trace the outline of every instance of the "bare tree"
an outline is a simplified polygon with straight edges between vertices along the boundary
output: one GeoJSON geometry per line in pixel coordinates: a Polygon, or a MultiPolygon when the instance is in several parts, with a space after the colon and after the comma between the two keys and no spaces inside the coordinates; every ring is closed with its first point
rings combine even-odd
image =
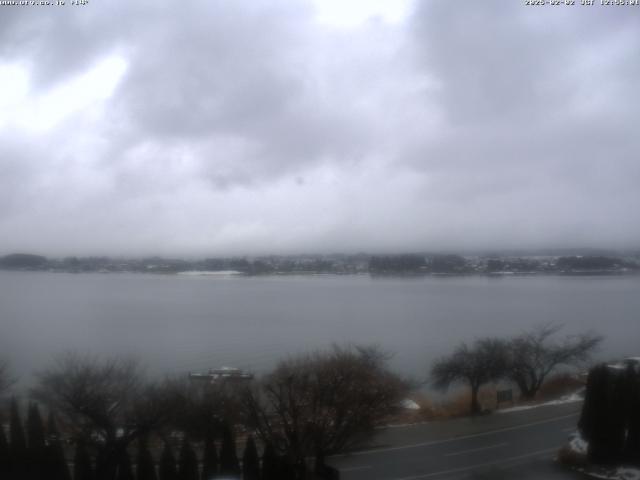
{"type": "Polygon", "coordinates": [[[109,359],[103,360],[90,356],[67,353],[57,358],[54,366],[38,375],[38,384],[31,394],[56,413],[74,437],[98,449],[104,478],[111,478],[115,473],[115,468],[130,443],[158,426],[167,417],[167,402],[157,387],[146,383],[137,362],[129,359],[109,359]]]}
{"type": "Polygon", "coordinates": [[[232,381],[206,382],[181,377],[168,379],[160,386],[161,396],[171,403],[171,415],[166,427],[185,432],[191,440],[204,440],[209,437],[218,436],[226,422],[233,424],[244,422],[243,412],[238,408],[238,404],[242,402],[244,387],[232,381]]]}
{"type": "Polygon", "coordinates": [[[560,341],[554,341],[553,337],[562,329],[562,325],[547,323],[536,327],[529,331],[518,336],[511,340],[510,345],[509,378],[518,386],[523,398],[528,399],[534,398],[547,377],[555,369],[562,365],[578,365],[588,360],[594,351],[602,341],[603,337],[590,332],[575,336],[567,336],[560,341]]]}
{"type": "Polygon", "coordinates": [[[10,367],[8,361],[4,360],[0,360],[0,396],[10,389],[15,382],[15,381],[10,374],[10,367]]]}
{"type": "Polygon", "coordinates": [[[465,383],[471,388],[471,399],[470,412],[475,415],[481,411],[478,399],[479,387],[489,382],[498,380],[506,375],[507,361],[507,345],[503,340],[494,338],[477,339],[471,346],[463,343],[449,356],[444,357],[436,361],[431,370],[431,378],[437,388],[446,389],[453,383],[465,383]]]}
{"type": "Polygon", "coordinates": [[[287,455],[297,468],[299,478],[303,478],[305,467],[305,458],[315,456],[317,468],[323,465],[324,457],[353,447],[370,438],[376,425],[395,409],[407,391],[407,383],[388,370],[386,365],[387,357],[376,347],[335,347],[329,351],[294,357],[280,363],[274,371],[265,378],[258,388],[248,392],[246,402],[249,420],[263,440],[287,455]]]}

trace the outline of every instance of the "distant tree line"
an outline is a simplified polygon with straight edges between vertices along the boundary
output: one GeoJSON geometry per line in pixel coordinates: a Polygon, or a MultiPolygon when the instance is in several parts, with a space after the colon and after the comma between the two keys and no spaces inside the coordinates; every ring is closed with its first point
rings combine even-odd
{"type": "Polygon", "coordinates": [[[611,465],[627,463],[640,464],[640,361],[636,359],[612,365],[601,364],[590,369],[587,381],[585,400],[578,426],[583,437],[588,443],[587,455],[590,462],[597,464],[607,464],[611,465]]]}
{"type": "Polygon", "coordinates": [[[39,255],[17,253],[0,257],[0,267],[8,269],[37,269],[42,267],[47,264],[47,258],[39,255]]]}
{"type": "Polygon", "coordinates": [[[341,254],[310,256],[306,255],[294,256],[268,256],[251,259],[242,257],[222,258],[206,258],[198,260],[188,260],[176,258],[148,257],[135,259],[113,258],[102,256],[79,257],[71,256],[60,259],[50,259],[42,256],[30,254],[11,254],[0,258],[0,269],[32,271],[45,271],[79,273],[94,272],[131,272],[154,273],[176,273],[188,271],[234,271],[249,275],[258,275],[282,273],[331,273],[340,274],[364,271],[367,257],[359,255],[339,255],[341,254]]]}
{"type": "MultiPolygon", "coordinates": [[[[153,381],[147,380],[137,362],[127,359],[103,359],[85,355],[67,354],[60,356],[52,366],[38,374],[36,385],[31,391],[26,424],[21,421],[19,404],[14,398],[9,409],[9,438],[0,430],[0,479],[35,480],[40,478],[85,480],[208,480],[216,477],[271,480],[305,479],[309,470],[329,474],[330,470],[324,463],[325,457],[367,441],[376,427],[398,408],[408,389],[408,384],[386,367],[388,357],[375,347],[349,346],[288,358],[261,380],[247,384],[236,381],[198,382],[182,378],[153,381]],[[49,422],[44,427],[36,401],[49,412],[49,422]],[[236,435],[241,437],[245,449],[239,458],[236,450],[236,435]]],[[[10,388],[8,368],[0,371],[0,384],[10,388]]]]}
{"type": "Polygon", "coordinates": [[[455,383],[465,384],[470,390],[470,413],[475,414],[481,413],[481,407],[478,399],[480,388],[487,383],[505,380],[513,382],[518,388],[523,399],[530,400],[534,398],[550,374],[560,366],[574,366],[586,362],[603,338],[591,332],[576,336],[568,336],[558,341],[554,337],[562,326],[551,324],[545,324],[510,339],[491,337],[478,339],[471,344],[463,343],[457,347],[453,353],[437,360],[431,368],[431,381],[437,388],[444,389],[455,383]]]}
{"type": "Polygon", "coordinates": [[[561,257],[557,259],[556,264],[557,268],[561,270],[576,271],[605,270],[613,270],[625,267],[632,268],[638,267],[635,264],[621,260],[623,259],[603,256],[570,256],[566,257],[561,257]]]}
{"type": "Polygon", "coordinates": [[[426,261],[424,256],[418,255],[398,255],[394,256],[375,256],[370,259],[369,264],[369,271],[376,273],[388,273],[420,271],[426,271],[426,261]]]}
{"type": "Polygon", "coordinates": [[[521,273],[525,273],[541,271],[542,267],[539,261],[533,259],[523,258],[499,259],[491,259],[487,260],[486,269],[487,273],[512,272],[521,273]]]}
{"type": "Polygon", "coordinates": [[[468,262],[464,257],[457,255],[438,255],[426,257],[425,255],[413,254],[405,254],[403,255],[379,256],[372,257],[369,261],[369,271],[373,273],[389,274],[408,273],[427,273],[458,274],[467,273],[472,271],[468,262]]]}
{"type": "Polygon", "coordinates": [[[606,273],[638,270],[638,265],[634,262],[615,257],[597,256],[565,256],[544,261],[534,258],[500,258],[480,258],[473,260],[457,255],[427,255],[411,254],[404,255],[372,256],[369,261],[369,272],[376,274],[414,274],[419,273],[428,274],[464,274],[475,273],[498,274],[507,272],[518,273],[562,273],[585,274],[606,273]]]}
{"type": "Polygon", "coordinates": [[[248,275],[324,273],[342,274],[370,272],[375,275],[437,274],[458,275],[466,274],[543,273],[578,274],[597,274],[636,271],[640,269],[635,261],[612,256],[596,255],[550,257],[543,260],[535,257],[518,257],[496,256],[467,257],[453,254],[406,254],[369,256],[364,254],[346,255],[339,254],[321,255],[264,256],[251,259],[243,257],[221,258],[214,257],[195,260],[188,260],[175,258],[150,257],[135,259],[125,259],[100,256],[80,257],[72,256],[60,259],[49,259],[43,256],[24,253],[18,253],[0,257],[0,268],[14,270],[70,272],[123,272],[176,273],[188,271],[235,271],[248,275]]]}

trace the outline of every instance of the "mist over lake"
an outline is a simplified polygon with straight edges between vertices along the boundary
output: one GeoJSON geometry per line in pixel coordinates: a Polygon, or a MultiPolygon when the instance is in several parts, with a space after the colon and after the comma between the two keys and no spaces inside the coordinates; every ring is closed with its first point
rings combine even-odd
{"type": "Polygon", "coordinates": [[[71,349],[105,355],[128,354],[138,357],[152,374],[181,373],[231,365],[263,373],[287,355],[346,342],[375,343],[394,354],[391,364],[396,371],[423,379],[433,358],[447,353],[459,342],[487,335],[513,335],[541,322],[553,321],[565,324],[565,334],[594,330],[606,336],[598,358],[639,355],[640,276],[582,277],[548,276],[513,277],[375,278],[365,275],[341,276],[197,276],[125,274],[64,274],[0,271],[0,353],[11,361],[13,372],[25,382],[33,371],[45,367],[56,353],[71,349]]]}

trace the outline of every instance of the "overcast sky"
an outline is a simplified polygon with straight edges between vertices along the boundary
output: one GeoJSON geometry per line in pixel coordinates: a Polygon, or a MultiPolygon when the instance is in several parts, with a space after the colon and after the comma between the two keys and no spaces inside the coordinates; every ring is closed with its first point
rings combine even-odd
{"type": "Polygon", "coordinates": [[[297,0],[90,1],[85,7],[67,3],[64,7],[0,6],[0,253],[31,251],[48,255],[123,254],[201,255],[549,247],[638,247],[640,232],[640,6],[524,6],[522,1],[297,0]]]}

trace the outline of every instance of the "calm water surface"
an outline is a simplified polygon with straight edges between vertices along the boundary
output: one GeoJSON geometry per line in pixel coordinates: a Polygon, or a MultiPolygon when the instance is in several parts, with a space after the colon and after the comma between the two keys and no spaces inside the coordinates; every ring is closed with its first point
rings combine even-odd
{"type": "Polygon", "coordinates": [[[548,276],[499,278],[471,277],[400,279],[355,276],[219,277],[128,274],[71,274],[0,272],[0,357],[10,358],[14,371],[24,379],[34,370],[44,367],[54,353],[71,349],[101,354],[124,353],[138,356],[151,372],[181,372],[230,365],[262,372],[286,355],[339,342],[377,343],[395,354],[391,364],[399,371],[419,377],[424,376],[432,359],[447,352],[458,342],[485,335],[512,335],[537,323],[551,320],[564,323],[568,334],[592,329],[607,335],[600,356],[640,355],[640,277],[562,277],[548,276]]]}

